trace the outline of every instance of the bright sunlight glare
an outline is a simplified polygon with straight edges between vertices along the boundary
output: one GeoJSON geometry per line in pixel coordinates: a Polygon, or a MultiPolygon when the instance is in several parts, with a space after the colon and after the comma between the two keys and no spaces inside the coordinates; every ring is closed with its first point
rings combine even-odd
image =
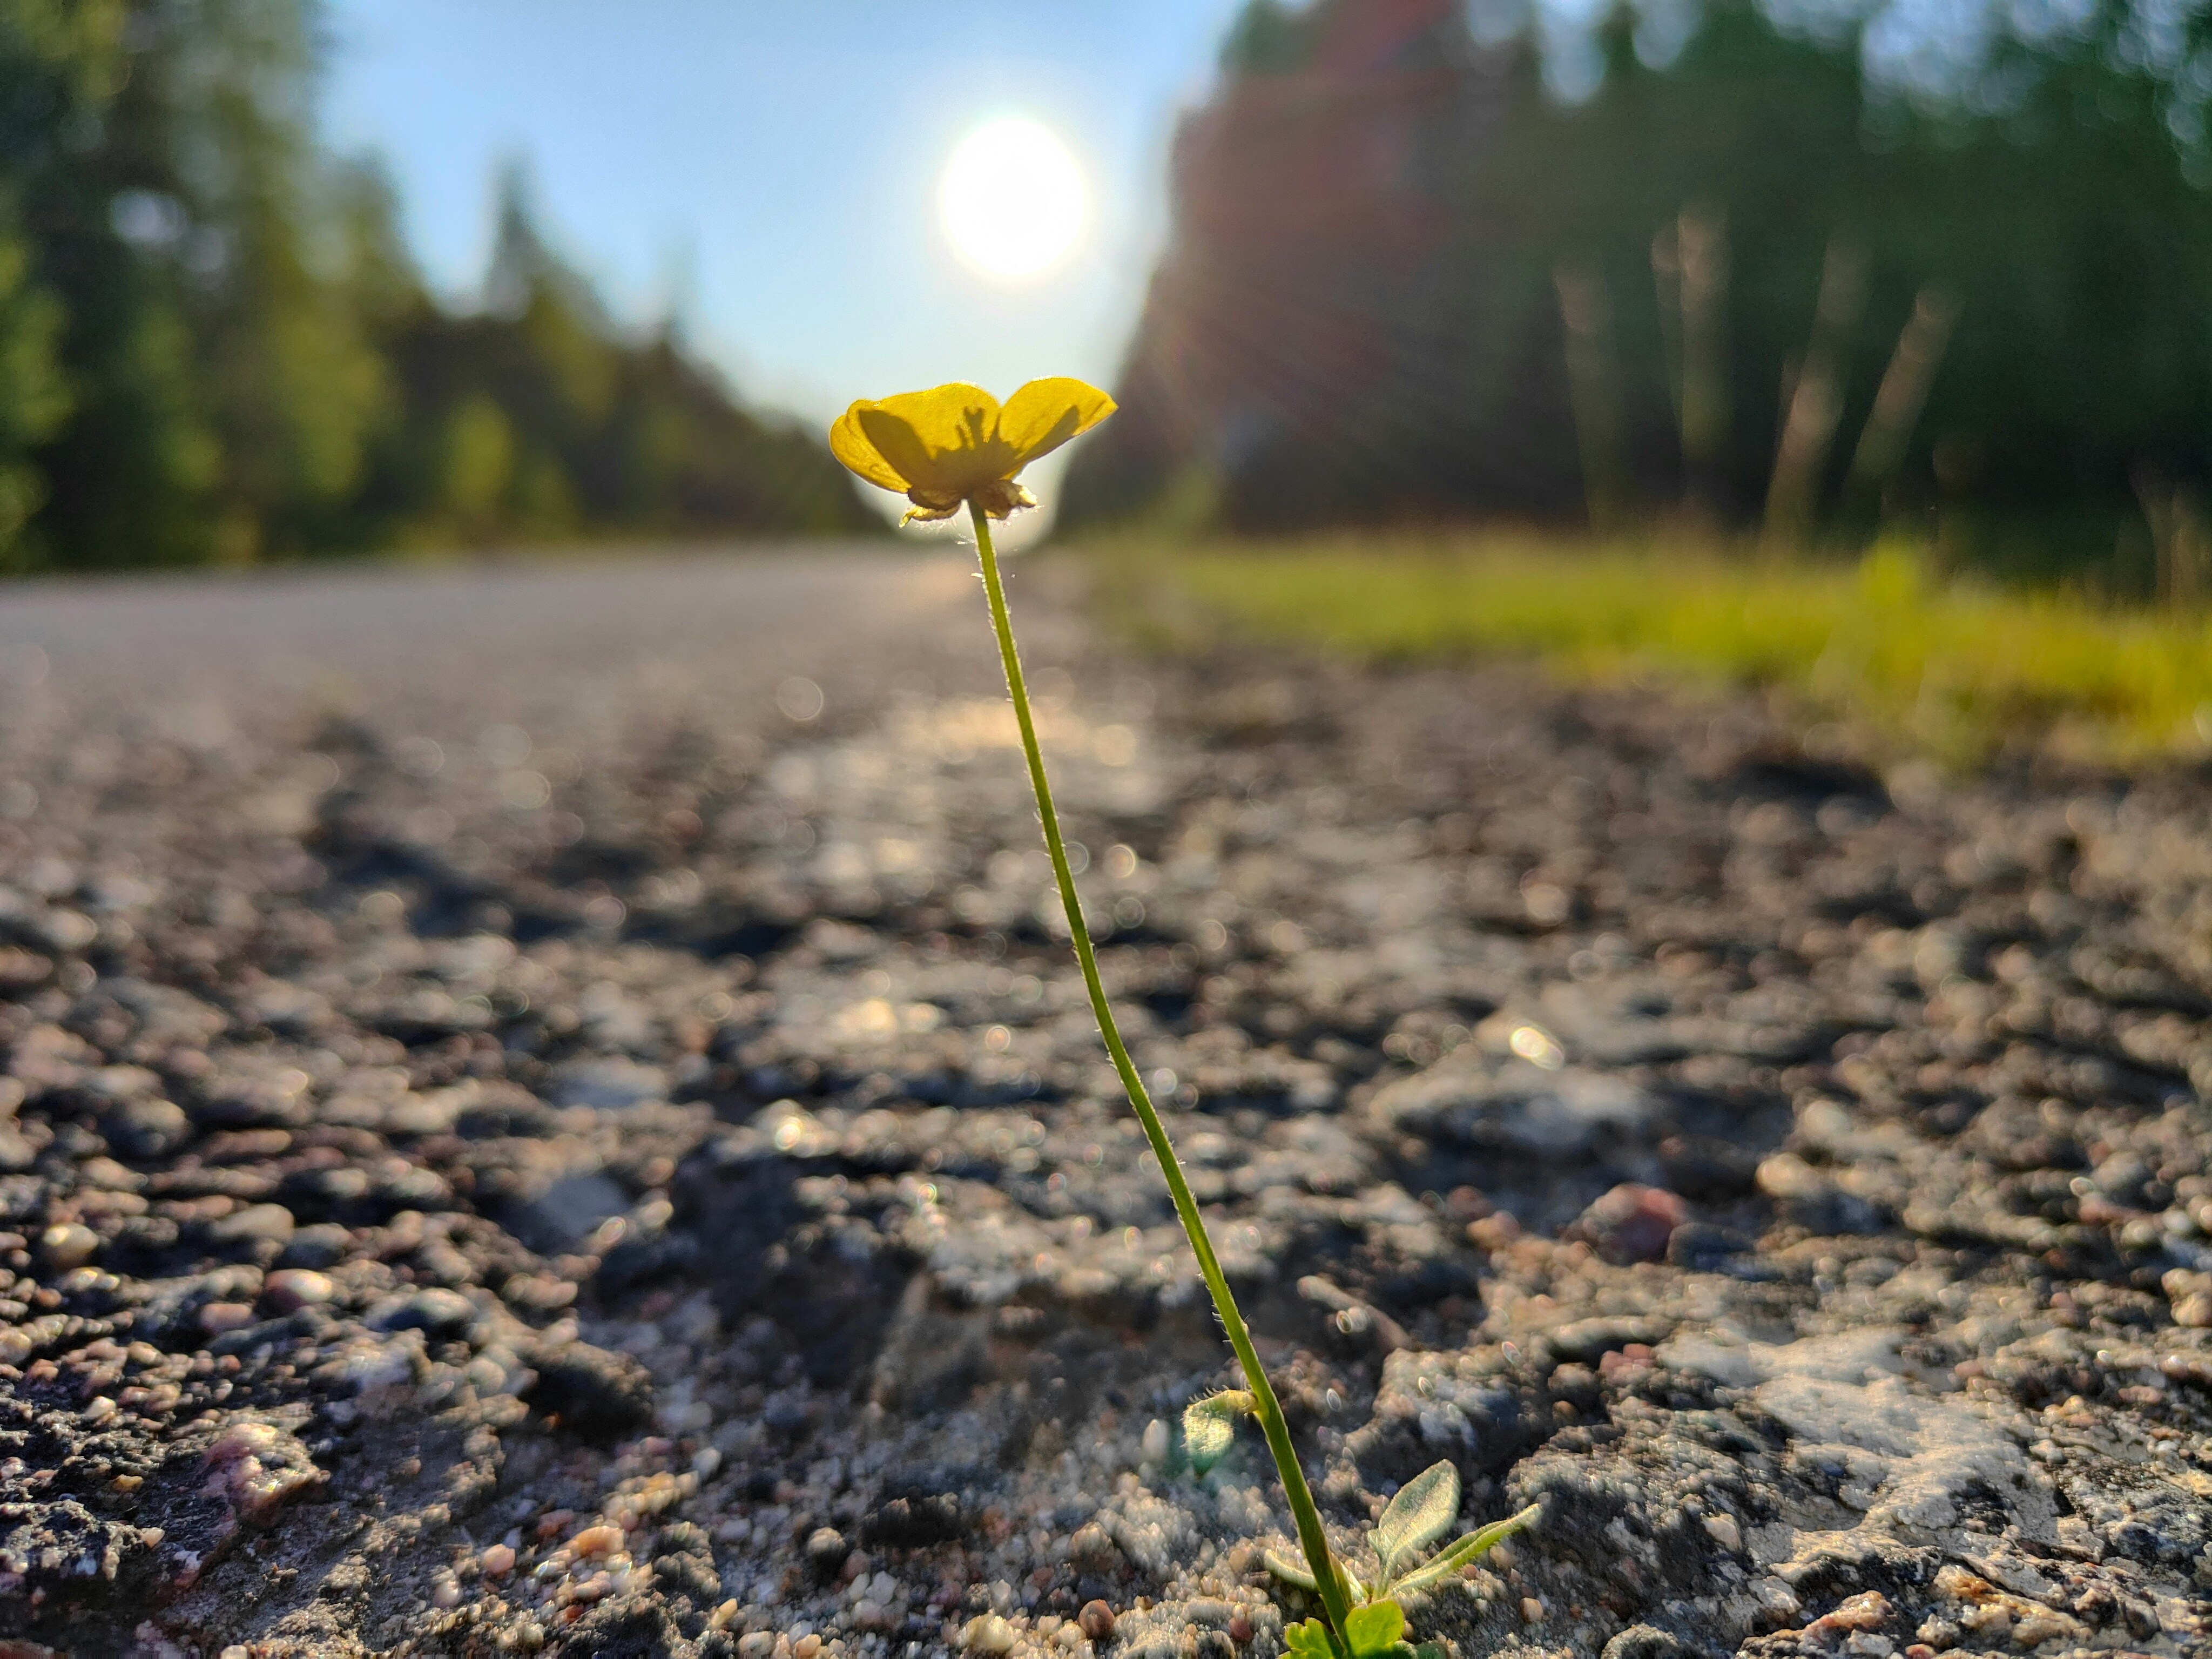
{"type": "Polygon", "coordinates": [[[940,224],[948,242],[961,261],[982,276],[1017,283],[1042,276],[1066,258],[1082,236],[1089,210],[1089,191],[1081,167],[1066,145],[1051,130],[1027,117],[1004,117],[972,130],[953,149],[941,175],[939,191],[940,224]]]}

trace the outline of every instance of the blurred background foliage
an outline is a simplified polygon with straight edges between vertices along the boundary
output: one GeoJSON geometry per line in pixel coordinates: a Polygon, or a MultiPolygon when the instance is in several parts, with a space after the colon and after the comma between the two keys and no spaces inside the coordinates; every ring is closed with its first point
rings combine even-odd
{"type": "MultiPolygon", "coordinates": [[[[1942,575],[1975,572],[2187,605],[2212,595],[2212,3],[2188,0],[1632,0],[1603,11],[1504,0],[1250,0],[1227,33],[1213,85],[1178,124],[1170,176],[1171,229],[1118,378],[1124,413],[1076,452],[1059,505],[1063,526],[1178,537],[1313,528],[1498,524],[1814,550],[1906,535],[1942,575]]],[[[332,155],[317,137],[325,13],[319,0],[0,0],[0,568],[241,563],[368,549],[878,530],[883,523],[809,430],[746,407],[670,321],[623,325],[546,242],[519,168],[503,180],[490,269],[465,303],[433,291],[403,242],[392,190],[374,162],[332,155]]]]}
{"type": "Polygon", "coordinates": [[[2203,118],[2212,85],[2212,12],[2191,0],[2021,0],[1982,9],[1838,0],[1644,0],[1574,38],[1506,0],[1319,0],[1303,7],[1251,0],[1224,46],[1218,88],[1182,122],[1174,150],[1174,227],[1118,387],[1124,410],[1072,463],[1061,522],[1184,532],[1490,520],[1759,535],[1777,544],[1865,544],[1886,524],[1929,539],[1940,567],[2076,580],[2119,594],[2190,589],[2204,559],[2203,489],[2212,466],[2212,159],[2203,118]]]}
{"type": "Polygon", "coordinates": [[[238,563],[371,548],[560,541],[591,537],[848,532],[879,528],[819,441],[792,425],[750,412],[689,352],[673,322],[642,336],[617,327],[536,231],[520,173],[505,181],[495,258],[480,307],[449,308],[429,293],[402,244],[390,188],[373,164],[331,158],[314,139],[318,13],[311,0],[0,0],[0,565],[14,569],[238,563]]]}

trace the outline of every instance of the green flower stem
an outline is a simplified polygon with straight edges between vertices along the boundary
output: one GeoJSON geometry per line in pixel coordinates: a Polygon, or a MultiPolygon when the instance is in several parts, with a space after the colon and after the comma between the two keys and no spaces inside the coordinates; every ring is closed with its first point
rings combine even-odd
{"type": "Polygon", "coordinates": [[[1330,1555],[1320,1516],[1291,1442],[1285,1419],[1234,1298],[1176,1154],[1118,1030],[1100,975],[1067,857],[1036,732],[986,514],[969,502],[994,627],[1048,848],[1078,960],[1098,1027],[1132,1107],[1144,1127],[1228,1338],[1243,1370],[1296,1522],[1298,1536],[1333,1632],[1341,1638],[1350,1611],[1347,1592],[1330,1555]]]}

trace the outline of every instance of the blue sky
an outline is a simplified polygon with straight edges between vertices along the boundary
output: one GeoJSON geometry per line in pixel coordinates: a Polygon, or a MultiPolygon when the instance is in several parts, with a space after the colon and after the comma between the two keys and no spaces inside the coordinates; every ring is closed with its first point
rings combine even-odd
{"type": "Polygon", "coordinates": [[[380,152],[398,180],[410,240],[433,283],[456,297],[474,293],[488,252],[493,179],[506,157],[528,162],[550,234],[626,318],[658,316],[681,289],[696,342],[753,398],[826,420],[850,400],[962,378],[1004,392],[1035,374],[1072,374],[1109,385],[1164,234],[1167,150],[1176,112],[1203,94],[1236,0],[331,0],[333,44],[325,135],[336,149],[380,152]],[[954,143],[985,119],[1023,113],[1053,127],[1085,165],[1095,204],[1091,228],[1071,259],[1053,275],[1016,287],[975,276],[955,259],[937,228],[935,179],[954,143]]]}

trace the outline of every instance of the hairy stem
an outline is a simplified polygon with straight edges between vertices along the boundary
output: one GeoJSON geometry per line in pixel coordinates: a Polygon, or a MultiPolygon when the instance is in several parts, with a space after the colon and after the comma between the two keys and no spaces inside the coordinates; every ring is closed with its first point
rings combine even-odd
{"type": "Polygon", "coordinates": [[[1036,732],[987,516],[972,501],[970,509],[994,631],[1049,854],[1078,960],[1098,1027],[1132,1107],[1138,1116],[1159,1164],[1215,1307],[1245,1376],[1295,1520],[1302,1549],[1312,1572],[1333,1633],[1341,1639],[1350,1608],[1343,1582],[1331,1558],[1319,1514],[1293,1447],[1285,1421],[1213,1249],[1207,1230],[1170,1140],[1117,1029],[1081,909],[1036,732]]]}

